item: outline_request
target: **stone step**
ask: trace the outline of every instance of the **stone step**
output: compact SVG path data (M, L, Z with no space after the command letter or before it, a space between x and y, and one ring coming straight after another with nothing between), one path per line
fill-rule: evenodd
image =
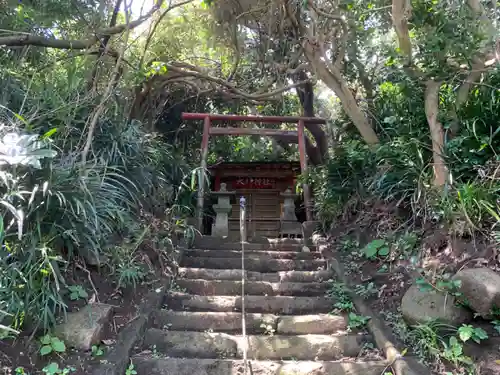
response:
M386 368L386 363L382 362L371 362L337 361L322 362L318 361L256 361L252 360L249 365L252 371L248 371L249 374L260 375L381 375ZM244 373L244 364L242 360L210 359L170 358L155 358L139 355L132 358L132 362L138 375L235 375Z
M275 244L301 244L303 243L303 239L301 238L265 238L264 243ZM256 243L262 243L257 240Z
M359 334L323 335L293 335L289 336L275 335L247 335L245 340L240 336L223 333L183 331L168 331L152 328L145 332L143 344L145 349L152 348L170 357L221 358L242 358L244 347L248 342L247 351L248 358L269 360L284 359L307 360L334 360L346 357L356 357L360 352L362 347L367 341L367 336Z
M269 244L261 243L244 243L245 250L254 251L264 250L285 251L289 251L302 252L303 246L304 246L301 242L300 244L294 243L295 244L287 243L267 243ZM206 249L223 250L241 250L241 243L236 242L234 243L227 243L212 247L206 247ZM315 251L313 248L309 247L311 251ZM200 245L196 247L201 247Z
M288 315L314 314L327 313L331 311L333 306L333 302L330 298L324 297L303 297L281 296L245 296L245 303L246 312L253 313L266 313ZM241 311L241 297L237 296L207 296L191 295L186 293L170 292L165 296L165 303L168 309L175 310L203 311L216 312L224 312Z
M245 268L247 271L266 272L293 271L316 271L320 269L324 269L326 265L326 261L322 260L298 260L276 259L245 258ZM224 258L202 257L182 257L181 266L186 267L202 268L221 269L241 269L241 259L237 258Z
M279 251L269 250L265 251L261 250L259 251L255 250L247 251L245 248L245 256L249 258L270 259L290 259L297 260L322 259L321 253L315 252ZM205 257L228 258L237 258L241 259L241 250L215 250L195 249L183 250L183 256L192 257Z
M347 329L347 320L344 316L324 314L291 316L293 315L280 316L269 314L246 313L245 317L246 329L248 334L256 334L269 333L289 335L290 334L333 334ZM153 312L153 326L156 328L167 328L174 331L207 331L233 333L241 333L242 329L242 314L235 312L193 312L179 311L159 310Z
M265 250L288 251L302 251L303 246L303 242L300 238L296 240L292 239L269 239L264 242L245 242L244 245L246 250ZM222 250L241 250L241 243L237 241L232 242L230 241L208 236L204 236L204 237L197 239L194 244L195 248ZM312 252L315 248L313 247L309 247Z
M333 271L322 270L318 271L284 271L269 273L265 273L246 271L246 280L255 281L280 282L320 282L327 281L335 276L334 275ZM182 267L178 269L178 277L189 279L220 280L242 280L242 273L241 269L218 269L196 268L190 268Z
M259 281L245 281L245 295L259 295L276 296L280 295L287 296L324 296L327 292L330 284L326 282L322 283L300 283L292 282L274 283ZM229 296L242 294L242 281L214 280L190 279L178 279L176 282L177 286L183 289L187 293L206 296L215 295L220 295Z

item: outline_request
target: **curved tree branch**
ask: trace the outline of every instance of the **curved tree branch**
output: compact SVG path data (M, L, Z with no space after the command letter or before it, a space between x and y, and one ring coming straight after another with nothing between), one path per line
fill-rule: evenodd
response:
M167 69L181 74L181 75L193 77L203 80L211 82L226 88L232 93L243 98L254 100L263 100L271 98L291 89L304 84L311 81L310 80L298 82L291 85L285 86L270 92L256 94L252 94L244 92L239 89L234 85L226 80L193 70L189 69L184 69L172 64L166 64Z
M43 47L61 49L88 49L98 42L104 40L104 38L121 33L127 30L131 30L139 26L151 17L154 13L160 9L164 1L165 0L158 0L152 8L145 15L140 17L136 20L132 21L128 24L122 24L102 29L96 31L93 36L86 39L78 40L59 39L45 36L29 34L14 35L12 36L0 37L0 46L30 46L28 45ZM193 0L188 0L176 4L170 5L166 12L191 2Z
M471 70L468 74L466 79L460 86L457 92L454 107L451 111L451 118L452 118L450 126L451 137L455 136L458 132L460 128L460 125L458 116L458 112L463 105L467 102L468 96L471 89L477 82L481 77L483 72L484 64L481 60L477 58L472 58Z

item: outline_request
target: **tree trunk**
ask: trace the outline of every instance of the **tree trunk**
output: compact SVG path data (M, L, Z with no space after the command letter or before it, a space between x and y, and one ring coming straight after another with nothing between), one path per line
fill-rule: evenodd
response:
M358 130L365 142L370 145L375 145L379 143L378 137L368 120L357 103L351 91L348 86L346 81L339 70L331 64L328 66L310 43L304 43L305 54L314 71L324 84L334 92L340 100L345 111Z
M315 166L317 165L321 165L323 161L321 158L317 147L312 144L309 137L305 136L305 143L306 153L308 157L310 164ZM281 135L273 137L279 142L281 146L285 148L289 144L298 144L298 136Z
M434 186L444 186L447 182L449 173L443 156L444 142L444 133L442 124L437 120L439 109L439 93L441 82L432 80L428 80L426 83L425 96L425 111L431 135L433 156Z
M310 144L314 149L309 149L308 151L311 161L314 165L322 164L328 156L328 138L321 124L307 124L306 122L305 126L313 136L316 142L316 146ZM296 88L297 95L301 104L303 111L302 115L306 117L315 117L314 106L314 89L311 82L308 82L301 87ZM301 71L298 76L298 81L305 81L307 78L305 71ZM315 156L311 157L312 153Z
M307 135L305 137L305 141L306 151L310 164L315 165L319 165L323 164L328 154L328 138L321 124L310 124L306 123L305 128L311 133L314 138L316 145L313 144ZM296 86L296 92L302 107L302 115L306 117L315 117L314 108L314 89L311 82L307 82L301 86ZM286 148L288 144L298 144L298 137L283 136L277 136L273 138L283 147ZM295 83L302 81L307 81L308 77L304 71L300 71L293 79Z
M412 59L412 47L411 40L409 32L408 21L411 17L412 11L411 1L405 0L392 0L392 10L391 14L394 27L397 37L398 37L399 47L401 51L406 58L406 62L405 65L411 65Z

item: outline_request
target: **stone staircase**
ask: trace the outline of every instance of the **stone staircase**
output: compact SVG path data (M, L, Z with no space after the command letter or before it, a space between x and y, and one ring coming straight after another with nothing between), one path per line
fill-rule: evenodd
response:
M333 301L326 297L328 282L333 276L332 272L326 269L326 262L318 252L301 252L303 245L277 242L264 244L252 243L245 245L245 297L247 345L247 352L250 365L248 375L381 375L386 365L382 362L365 362L357 359L365 343L370 342L370 338L364 333L349 332L347 328L348 323L345 316L328 314L332 309ZM185 250L182 257L175 291L171 291L165 296L164 309L154 312L151 325L146 331L140 348L132 358L137 375L235 375L244 373L243 350L245 343L242 335L241 292L242 273L240 244L223 244L212 250L203 249Z

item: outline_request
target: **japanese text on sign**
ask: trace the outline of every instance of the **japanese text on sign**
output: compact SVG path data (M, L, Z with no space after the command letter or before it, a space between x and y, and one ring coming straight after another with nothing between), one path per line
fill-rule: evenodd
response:
M232 187L236 189L271 189L275 187L275 180L268 178L260 178L242 177L237 179L233 181Z

